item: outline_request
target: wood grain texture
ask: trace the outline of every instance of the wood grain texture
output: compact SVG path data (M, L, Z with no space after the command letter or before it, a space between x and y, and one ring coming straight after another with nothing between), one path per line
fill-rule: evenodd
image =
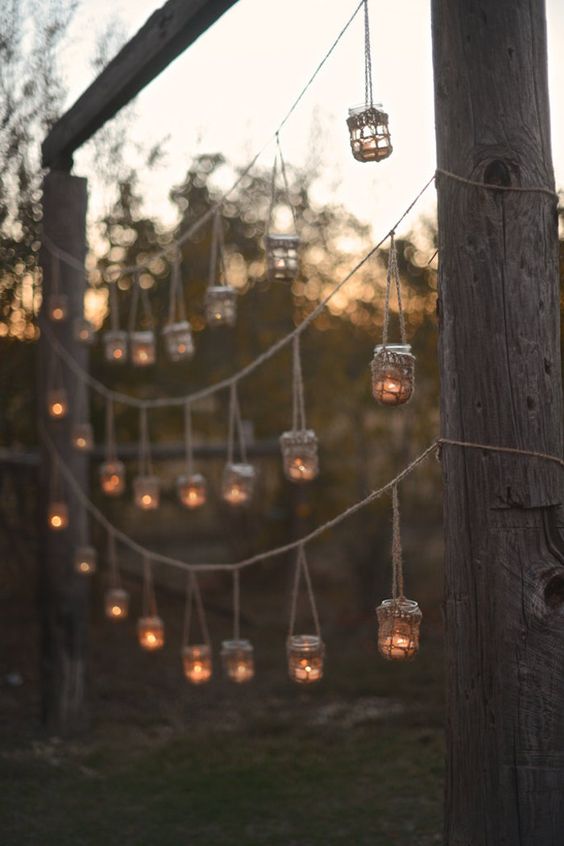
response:
M548 532L546 516L562 503L563 482L561 469L541 461L444 447L442 455L445 491L445 600L448 694L445 842L449 846L563 846L564 835L564 592L557 589L564 565ZM559 295L556 202L546 195L486 191L438 177L441 428L443 437L562 454L562 387L559 351ZM438 167L477 181L506 177L510 185L554 187L550 145L544 0L432 0L437 150Z
M85 692L86 647L89 610L89 580L73 572L73 557L76 547L88 544L87 514L70 489L63 487L64 496L69 506L69 527L62 532L53 532L47 529L47 505L52 487L53 464L48 449L40 446L40 485L40 608L42 624L42 721L50 733L65 734L83 727L86 721ZM87 201L87 180L56 171L46 175L43 187L43 223L45 232L54 243L82 262L86 252L85 229ZM38 417L76 479L87 490L88 476L88 459L74 450L71 444L71 427L78 414L76 377L66 368L62 369L69 400L70 413L67 419L52 421L46 412L52 352L46 336L41 335L38 345L38 377L37 389ZM86 274L60 262L60 291L69 297L70 319L60 324L49 323L51 330L84 369L88 367L88 350L73 339L73 316L82 315ZM40 316L40 329L46 320L45 308L53 283L50 253L43 249L41 257L43 274L43 303Z
M73 152L132 99L228 10L237 0L169 0L161 8L154 12L137 34L130 40L68 111L56 122L42 145L43 166L71 170Z

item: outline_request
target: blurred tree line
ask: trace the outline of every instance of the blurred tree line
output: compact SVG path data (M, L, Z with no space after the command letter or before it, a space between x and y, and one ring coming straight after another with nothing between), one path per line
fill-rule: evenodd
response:
M369 367L373 347L381 338L387 256L386 245L351 279L302 337L302 351L308 421L321 438L321 477L297 495L282 478L279 456L266 460L261 492L249 514L243 516L247 530L237 552L271 546L288 538L297 509L300 530L322 522L384 482L428 444L438 431L438 381L436 347L436 273L432 259L437 244L434 223L418 220L412 233L397 240L409 337L417 358L416 393L410 405L396 410L377 408L371 396ZM340 205L319 206L311 199L318 171L289 167L290 193L303 240L301 274L292 285L267 282L262 237L271 197L271 170L255 168L222 205L226 247L227 280L239 291L236 328L207 330L203 318L203 300L209 269L212 225L204 227L182 247L183 293L197 344L193 361L171 364L160 342L156 366L149 369L110 366L104 360L100 343L92 349L91 370L105 385L141 396L182 395L217 381L243 367L302 320L371 247L371 230ZM47 0L38 6L30 0L0 0L0 164L3 174L0 189L0 447L15 449L36 444L34 381L38 307L42 283L37 257L41 239L41 178L39 143L62 108L64 90L55 57L77 3ZM89 233L95 249L88 259L89 305L95 304L101 332L108 326L106 278L131 264L146 263L149 269L141 276L158 330L167 320L171 262L153 256L168 246L219 200L226 162L220 153L198 155L169 196L177 211L177 226L169 229L145 212L146 203L127 158L129 117L126 112L103 129L92 142L107 187L116 188L116 200ZM291 360L289 347L262 366L239 386L242 409L258 440L275 439L291 423ZM356 563L359 595L364 603L373 597L374 562L389 558L389 502L380 501L339 529L338 548ZM405 521L415 526L436 525L439 518L438 466L433 463L406 484ZM194 408L195 440L223 443L227 431L227 395ZM181 441L183 421L179 408L149 415L153 441ZM117 406L117 440L136 443L138 435L137 413ZM126 328L131 305L132 278L122 274L117 284L121 327ZM99 71L115 50L116 28L103 31L93 65ZM286 199L278 188L274 200L274 222L283 229L290 221ZM98 444L104 442L104 407L93 395L91 410ZM221 524L224 534L234 527L227 514L203 518L203 527ZM13 502L17 483L3 472L5 503ZM165 144L143 152L147 167L156 164ZM13 509L14 525L4 517L4 531L20 532L19 506ZM324 547L331 559L336 533L330 533ZM34 16L22 15L22 7L34 10Z

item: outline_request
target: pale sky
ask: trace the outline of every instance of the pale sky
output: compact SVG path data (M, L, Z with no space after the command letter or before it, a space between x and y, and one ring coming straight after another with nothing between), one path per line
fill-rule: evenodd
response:
M167 160L153 172L139 173L146 198L146 211L171 222L174 218L167 197L170 187L181 180L194 153L222 152L230 162L243 166L262 147L357 5L358 0L241 0L136 98L136 121L131 130L132 140L150 144L169 135ZM430 16L429 3L422 0L394 0L393 4L371 1L371 18L375 98L388 110L394 150L391 158L381 163L357 164L350 153L345 122L349 107L360 104L364 98L363 29L361 12L280 135L286 159L293 164L306 163L312 144L321 149L324 166L315 200L341 203L373 226L375 239L386 232L433 173L435 160ZM62 59L69 89L69 106L94 76L87 59L94 54L96 35L114 15L120 17L130 37L162 3L155 0L83 0ZM564 186L564 106L556 93L564 90L564 63L556 61L564 39L564 3L560 0L547 0L553 147L557 186ZM91 178L91 209L97 212L105 201L96 189L95 166L87 148L75 156L75 173ZM436 203L432 187L416 209L431 214ZM259 163L270 168L275 150L271 145Z

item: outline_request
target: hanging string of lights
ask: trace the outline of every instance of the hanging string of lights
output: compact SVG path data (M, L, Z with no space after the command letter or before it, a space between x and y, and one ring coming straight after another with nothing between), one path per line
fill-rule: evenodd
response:
M392 493L393 528L392 551L392 596L377 607L379 652L388 660L403 661L412 659L419 649L419 632L422 616L417 602L405 598L400 531L398 485L432 454L439 455L444 446L509 454L550 462L564 468L563 458L540 452L440 438L434 441L392 479L302 538L233 563L188 563L150 550L139 544L112 524L87 496L60 455L45 428L41 426L40 435L49 452L53 465L53 490L48 512L49 525L53 531L63 531L68 525L68 509L63 497L62 482L66 484L91 516L106 530L108 538L109 587L105 596L106 615L113 620L125 619L129 610L129 596L122 586L116 551L116 540L139 555L144 563L144 592L143 613L138 626L138 638L143 649L159 649L164 642L164 625L158 614L152 579L152 563L160 563L186 571L188 575L185 625L182 649L182 660L186 679L196 684L210 680L212 673L212 650L197 580L197 572L224 571L233 573L234 635L232 641L223 641L221 656L225 672L230 679L237 682L248 681L254 674L254 651L250 642L240 638L240 571L296 550L296 571L290 607L290 619L287 653L289 675L296 683L307 684L322 679L325 651L313 589L305 552L306 546L322 535L388 492ZM296 635L294 631L299 585L303 575L314 621L314 632ZM188 643L192 602L196 599L203 642L192 644ZM77 571L84 575L94 571L87 562L85 567L76 566Z

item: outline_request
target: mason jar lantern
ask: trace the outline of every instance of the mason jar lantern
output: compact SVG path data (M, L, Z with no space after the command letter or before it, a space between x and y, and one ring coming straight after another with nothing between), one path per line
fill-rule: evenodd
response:
M49 528L54 531L60 531L66 529L69 523L69 512L67 502L56 500L49 503L47 520Z
M316 635L303 634L301 635L291 635L288 639L287 645L288 667L290 677L295 683L307 685L320 680L323 676L325 647L320 637Z
M140 617L137 624L137 632L139 644L145 651L155 651L161 649L164 645L164 625L162 619L157 615Z
M122 364L126 362L127 358L127 347L128 337L126 332L122 330L112 330L104 332L103 336L104 356L106 361L118 364Z
M74 558L74 568L75 572L81 575L91 575L96 571L97 565L97 557L96 550L90 546L85 546L77 549Z
M208 682L212 674L212 659L210 647L206 643L202 644L187 645L182 648L182 658L184 675L187 680L193 684L198 685Z
M90 321L83 317L76 317L73 323L73 335L75 340L81 344L90 345L94 343L95 337L95 332L93 324Z
M129 345L131 362L134 366L143 367L149 366L155 363L156 353L155 333L151 330L130 331L129 338Z
M89 452L93 449L94 443L92 425L87 422L85 423L78 423L73 426L71 437L73 448L79 452Z
M371 365L372 375L372 390L374 398L382 405L395 406L407 403L413 394L414 384L415 358L411 352L411 346L407 344L391 344L387 345L376 345Z
M318 449L318 441L314 431L310 429L283 432L280 441L285 476L291 481L298 482L305 482L315 479L319 472Z
M124 619L128 616L129 604L129 594L124 589L117 587L112 587L105 593L105 613L108 618L116 621Z
M248 503L252 496L254 488L256 474L254 466L250 464L241 462L242 463L227 463L224 469L222 484L222 498L231 505L236 506L244 505Z
M133 481L134 497L135 505L143 510L154 510L158 508L160 503L160 480L158 476L148 475L137 476Z
M349 109L349 115L347 121L350 137L350 143L353 156L358 161L363 162L382 161L391 155L393 149L388 124L388 116L381 108L380 103L376 106L361 106Z
M207 484L204 476L199 473L191 473L193 474L180 476L177 481L177 489L179 499L182 505L191 510L201 507L205 504L207 497Z
M252 645L249 640L243 639L235 639L231 640L226 640L222 642L221 658L225 674L232 681L238 683L243 683L251 680L254 676L254 650Z
M192 358L194 351L194 345L191 326L188 321L184 320L179 322L170 323L163 328L162 333L168 357L175 362Z
M69 410L67 392L63 387L49 390L47 395L48 411L49 416L53 419L62 419L66 418Z
M125 468L123 462L116 460L107 461L100 465L99 472L100 483L103 493L108 496L115 497L121 495L125 488Z
M378 629L378 648L381 655L388 660L403 661L412 660L419 650L419 640L422 615L417 602L401 596L396 599L385 599L377 609Z
M277 234L269 234L265 236L265 247L268 278L272 281L292 281L297 277L299 268L298 252L300 241L299 237L295 235Z
M213 326L234 326L236 319L236 301L237 295L235 291L231 286L225 285L217 285L208 287L205 297L205 314L208 325Z
M48 302L48 317L54 322L60 323L66 321L69 315L69 300L67 295L58 293L50 295Z

